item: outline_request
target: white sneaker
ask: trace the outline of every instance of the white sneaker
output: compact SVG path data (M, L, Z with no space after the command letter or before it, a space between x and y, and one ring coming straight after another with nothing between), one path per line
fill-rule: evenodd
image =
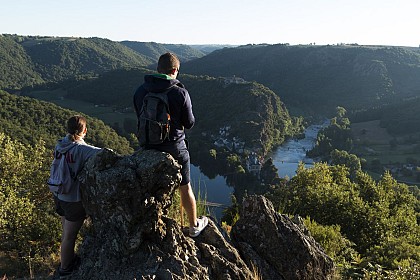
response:
M203 230L208 224L208 218L205 216L201 216L197 218L197 225L189 228L189 233L190 237L197 237Z

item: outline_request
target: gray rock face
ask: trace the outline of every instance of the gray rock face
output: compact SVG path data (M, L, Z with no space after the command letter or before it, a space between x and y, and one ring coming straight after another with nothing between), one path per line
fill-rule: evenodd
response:
M271 203L262 196L250 197L244 203L244 210L239 221L232 229L232 239L211 219L207 228L196 238L192 239L183 230L177 222L167 217L166 214L181 178L179 172L180 167L170 155L155 151L144 151L123 157L105 149L90 159L80 177L82 181L83 203L90 218L83 241L79 250L82 261L80 269L73 279L255 279L255 269L265 279L328 279L333 269L333 263L310 237L305 236L298 227L285 217L274 212ZM259 211L257 215L249 211Z
M323 251L323 250L313 238L305 234L306 229L303 224L299 225L292 222L287 216L279 214L275 211L271 202L262 196L250 196L243 203L243 208L240 214L240 219L233 227L231 233L231 237L234 243L247 263L254 263L254 266L258 267L263 279L330 279L333 277L334 269L333 261Z

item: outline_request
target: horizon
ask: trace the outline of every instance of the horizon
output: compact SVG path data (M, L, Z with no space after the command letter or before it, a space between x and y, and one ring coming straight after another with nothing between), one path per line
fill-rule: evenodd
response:
M335 1L323 0L316 1L304 0L267 0L258 2L249 0L233 0L227 1L217 0L201 3L185 0L175 2L122 0L117 2L102 0L61 2L52 0L42 0L32 3L21 0L4 2L0 14L0 34L15 34L23 36L68 37L84 38L97 37L119 42L123 41L152 42L165 44L204 45L231 45L236 46L252 44L328 45L355 44L366 46L387 46L420 47L420 38L417 28L420 24L420 18L416 15L420 7L420 2L413 0L369 0L339 0Z
M86 37L80 36L62 36L46 35L20 34L16 34L2 33L0 36L6 35L26 37L54 38L81 39L97 38L101 39L108 40L115 42L122 42L126 41L128 42L149 43L153 43L165 45L184 45L193 47L194 46L222 46L237 47L249 45L255 45L255 46L286 44L290 46L347 46L370 47L392 47L415 48L420 48L420 46L389 45L373 45L369 44L347 43L325 44L317 44L313 43L303 44L276 43L250 43L242 45L232 44L207 43L199 44L173 43L169 42L142 41L135 41L129 40L115 41L108 38L95 36Z

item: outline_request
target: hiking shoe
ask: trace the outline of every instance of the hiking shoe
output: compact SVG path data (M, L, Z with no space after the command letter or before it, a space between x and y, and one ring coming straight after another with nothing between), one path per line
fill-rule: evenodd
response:
M198 216L196 223L197 225L189 228L189 233L190 237L197 237L203 230L208 224L208 218L205 216L200 216L199 218Z
M66 269L62 269L61 266L58 271L59 275L59 279L66 279L71 276L72 276L73 272L77 271L80 265L81 261L80 257L77 255L75 255L72 262L71 263Z

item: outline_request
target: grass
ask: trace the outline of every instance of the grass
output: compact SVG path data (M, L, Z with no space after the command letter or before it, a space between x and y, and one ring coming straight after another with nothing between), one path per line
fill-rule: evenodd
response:
M408 158L420 160L420 150L418 149L420 143L400 144L405 142L404 141L403 137L395 137L387 133L386 129L380 127L380 120L351 124L352 135L355 142L355 146L351 153L356 154L358 157L363 158L370 164L375 160L379 160L382 165L401 165L407 163ZM413 176L407 177L398 176L393 174L394 178L401 182L413 185L418 185L416 172ZM369 175L376 180L380 179L383 174L380 174L369 171ZM392 148L390 142L396 139L398 144L393 147ZM420 139L418 135L412 135L410 136L415 139Z
M416 144L399 144L391 149L390 142L395 139L397 140L401 140L389 134L385 128L381 128L379 119L374 121L371 121L351 124L351 129L355 145L355 147L351 152L359 156L364 158L369 162L377 158L382 164L397 163L405 163L408 157L415 158L420 158L420 152L415 151Z
M174 194L172 204L169 209L168 214L169 217L176 221L183 226L188 226L188 218L184 209L181 216L181 204L180 193L178 189ZM196 200L197 216L206 216L210 215L210 211L206 205L207 198L206 194L202 196L199 190L196 196Z
M389 145L389 142L394 138L388 134L385 128L381 128L379 119L374 121L371 121L351 124L351 129L353 137L360 143L369 143L372 145Z
M116 123L118 123L120 127L124 127L124 119L130 119L137 122L137 118L134 111L125 113L118 112L114 110L113 106L100 106L96 104L79 100L67 99L66 97L65 99L66 91L62 90L53 90L51 91L35 91L31 93L31 97L41 100L53 103L59 106L64 108L69 109L83 113L101 120L105 123L112 126Z

